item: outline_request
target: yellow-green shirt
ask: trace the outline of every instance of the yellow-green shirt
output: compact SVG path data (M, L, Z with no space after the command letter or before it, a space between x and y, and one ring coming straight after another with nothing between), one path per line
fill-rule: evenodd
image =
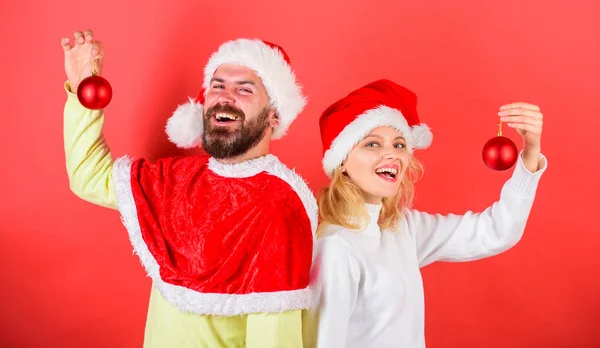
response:
M302 347L302 310L297 310L274 314L252 314L229 317L208 316L182 312L166 301L156 289L152 287L146 323L144 347L149 348L225 347L272 348L291 348ZM67 82L64 86L68 97L64 108L64 142L67 171L72 192L82 199L101 206L116 209L116 199L112 181L112 170L114 159L102 133L104 121L104 110L88 110L80 104L75 94L71 92Z

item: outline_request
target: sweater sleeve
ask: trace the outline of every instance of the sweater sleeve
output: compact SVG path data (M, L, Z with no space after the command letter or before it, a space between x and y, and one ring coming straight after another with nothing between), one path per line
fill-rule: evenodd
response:
M246 347L251 348L277 348L279 347L300 348L304 347L302 339L302 310L294 310L273 314L260 313L258 314L250 314L247 316L246 333Z
M93 110L87 109L80 104L76 94L71 93L68 81L64 86L67 96L67 100L64 107L64 127L63 132L66 167L71 191L79 197L89 202L102 206L116 209L116 200L112 180L112 171L114 160L110 150L104 139L102 132L104 121L104 110Z
M360 277L360 267L350 248L339 236L333 235L316 240L315 256L310 279L313 305L305 317L305 347L323 347L332 348L345 347L347 343L348 331L350 318L357 300Z
M495 255L507 250L516 244L522 237L534 200L539 181L547 166L547 159L540 154L538 169L535 173L531 173L524 165L520 154L515 168L511 177L502 187L499 199L486 209L480 212L467 211L464 215L450 214L446 215L425 213L414 210L407 211L406 220L408 231L412 236L415 242L420 268L436 261L444 261L457 262L475 260Z

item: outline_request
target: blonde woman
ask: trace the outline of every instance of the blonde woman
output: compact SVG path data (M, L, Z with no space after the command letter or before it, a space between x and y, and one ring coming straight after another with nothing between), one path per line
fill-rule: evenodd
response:
M484 211L453 215L429 214L412 209L413 185L422 173L422 167L413 154L413 150L428 148L432 141L431 129L420 122L416 109L416 97L414 93L388 80L378 80L354 91L328 108L321 116L320 125L324 150L323 167L332 181L318 196L321 224L318 230L311 280L314 305L306 319L306 345L331 348L346 347L375 348L398 347L424 347L424 296L420 268L436 261L471 261L499 254L515 245L522 237L540 178L546 168L546 160L539 150L542 127L542 114L537 106L524 103L509 104L500 108L499 116L509 126L517 130L525 142L511 177L502 188L499 199Z

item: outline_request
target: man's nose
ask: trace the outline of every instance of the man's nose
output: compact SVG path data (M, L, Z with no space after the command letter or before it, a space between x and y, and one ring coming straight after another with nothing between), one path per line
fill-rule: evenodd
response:
M233 104L235 101L231 92L230 92L226 90L222 92L221 92L218 97L217 100L220 104Z

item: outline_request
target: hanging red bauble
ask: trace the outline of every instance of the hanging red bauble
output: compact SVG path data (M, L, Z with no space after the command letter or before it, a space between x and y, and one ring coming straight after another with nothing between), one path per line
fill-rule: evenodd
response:
M504 171L512 167L517 160L518 152L517 148L513 141L506 137L502 136L501 123L500 124L500 128L497 136L491 139L484 145L482 154L484 163L491 169L498 171Z
M112 96L112 87L106 79L93 73L93 75L86 78L80 82L77 91L77 96L80 103L86 108L93 110L97 110L105 108L111 100Z

